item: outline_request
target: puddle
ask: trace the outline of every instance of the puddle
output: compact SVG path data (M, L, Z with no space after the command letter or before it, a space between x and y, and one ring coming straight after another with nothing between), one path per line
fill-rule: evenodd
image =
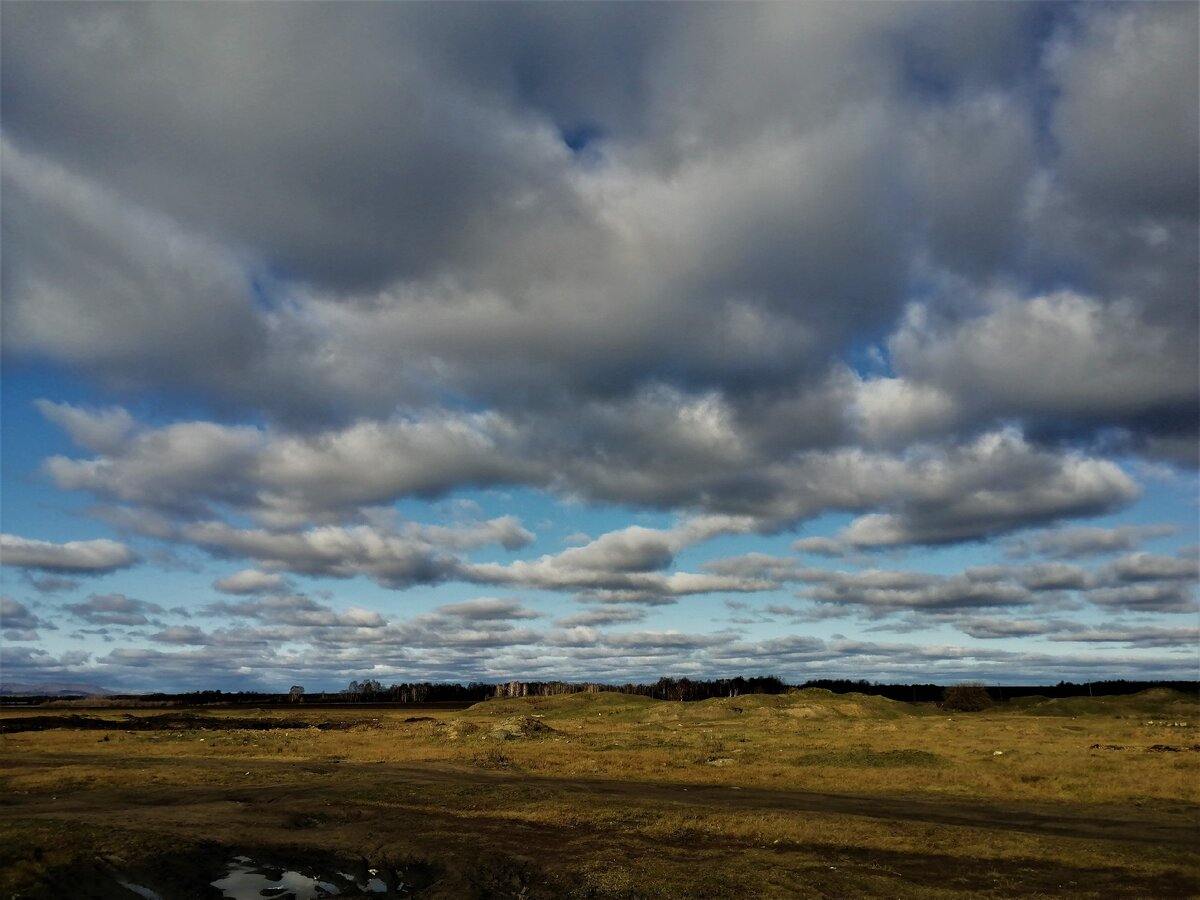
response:
M337 885L297 871L259 866L248 857L241 856L229 863L226 877L211 882L212 886L222 891L223 896L232 900L261 900L265 898L278 898L282 900L312 900L339 895L343 892Z
M392 897L410 896L414 890L428 885L424 871L410 873L400 870L368 868L365 864L357 872L338 871L326 874L311 869L287 868L260 863L247 856L237 856L227 864L225 876L211 882L211 886L221 891L223 897L230 900L315 900L347 894L359 895L366 893ZM148 896L146 900L159 900Z
M123 887L144 898L144 900L162 900L162 898L158 893L151 889L141 885L122 880L117 882Z

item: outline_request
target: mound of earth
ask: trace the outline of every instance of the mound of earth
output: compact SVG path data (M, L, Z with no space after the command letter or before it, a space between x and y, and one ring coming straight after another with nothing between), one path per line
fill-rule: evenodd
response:
M539 719L528 716L519 716L504 721L491 729L489 736L494 739L507 740L536 737L541 737L557 732L553 728L547 725Z

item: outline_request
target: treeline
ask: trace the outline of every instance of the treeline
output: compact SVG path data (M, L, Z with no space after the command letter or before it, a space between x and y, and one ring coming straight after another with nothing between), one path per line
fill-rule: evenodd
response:
M667 701L697 701L717 697L733 697L749 694L779 694L803 688L822 688L838 694L857 693L910 702L942 702L947 686L930 683L898 684L846 679L816 679L792 685L773 675L711 679L699 679L662 677L650 684L613 684L552 681L511 681L498 684L483 682L423 682L385 685L374 679L354 680L344 690L308 693L297 684L287 693L208 690L176 694L112 695L104 699L105 704L119 705L124 701L136 701L142 705L252 705L278 703L385 703L408 704L473 703L493 698L536 697L606 691L645 696ZM1165 688L1200 695L1199 681L1144 681L1106 680L1080 683L1061 681L1055 685L982 685L990 697L997 702L1034 695L1055 698L1132 694L1152 688ZM31 697L5 697L5 702L37 703L50 701L67 702L55 697ZM87 698L69 702L96 703L98 698Z
M451 683L402 683L386 687L376 680L352 681L343 693L346 699L359 702L385 702L418 703L465 701L479 701L492 698L538 697L607 691L646 696L661 700L692 701L718 697L731 697L743 694L780 694L792 687L775 676L702 680L663 677L651 684L628 683L617 685L593 682L577 683L558 681L513 681L497 684L472 682L466 685Z
M811 688L825 689L837 694L858 693L909 702L941 702L946 686L932 683L898 684L846 679L813 679L800 684L790 684L775 676L739 677L734 678L698 679L662 677L650 684L629 683L623 684L517 681L494 684L475 682L464 685L456 683L403 683L386 687L374 680L354 681L339 695L316 695L312 699L335 699L339 696L352 702L394 702L405 703L479 701L491 698L536 697L588 692L609 691L650 697L671 701L693 701L750 694L780 694L792 690ZM995 701L1038 695L1053 698L1131 694L1153 688L1164 688L1200 694L1200 681L1141 681L1107 680L1081 683L1062 681L1055 685L984 685L988 693Z

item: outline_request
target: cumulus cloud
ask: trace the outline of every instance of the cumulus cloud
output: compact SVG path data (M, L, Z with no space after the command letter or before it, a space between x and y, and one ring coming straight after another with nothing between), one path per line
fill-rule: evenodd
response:
M1121 174L1161 186L1192 178L1195 50L1179 39L1190 11L1082 14L1071 40L1039 36L1026 10L980 11L935 24L921 6L829 15L818 8L633 12L587 8L482 16L469 30L455 29L456 13L364 8L334 24L317 10L25 11L11 15L5 66L8 179L29 215L8 217L13 319L5 342L133 380L176 378L231 401L268 406L285 418L389 413L395 405L427 404L440 388L462 391L496 407L571 399L570 408L664 384L684 390L686 403L730 395L740 416L769 400L759 388L800 390L858 330L887 329L905 304L906 258L986 277L1010 262L1028 227L1041 170L1033 113L1008 63L966 64L955 47L970 46L974 60L1013 60L1047 52L1044 91L1057 90L1053 118L1065 186L1102 197ZM1164 336L1130 307L1066 293L1001 309L986 328L968 322L957 344L980 344L978 364L932 337L915 352L906 330L892 341L900 370L925 376L868 380L855 405L864 440L889 443L948 425L962 393L933 375L957 364L995 387L1003 403L1115 405L1124 414L1177 395L1190 379L1152 374L1180 368L1135 366ZM1071 341L1038 361L1071 378L1049 381L988 351L996 334L1034 336L1042 329ZM1110 133L1106 102L1153 114L1160 158L1149 170L1125 134ZM549 70L611 73L616 45L628 76L656 90L612 91L594 77L549 78ZM930 103L912 69L916 59L963 90ZM380 110L419 109L455 109L416 133ZM581 165L566 135L585 126L598 133L593 166ZM229 90L239 59L263 75L254 90ZM1107 336L1126 325L1137 339L1129 356L1113 356ZM61 261L38 233L69 234L76 244ZM840 60L862 53L852 79L835 77ZM400 197L371 187L373 178L408 185ZM165 87L177 77L194 86L183 102ZM355 139L328 146L328 121ZM260 131L265 119L285 123L268 139ZM293 85L284 98L266 85ZM116 52L130 65L102 64ZM394 67L397 46L411 64ZM18 227L45 219L58 228Z
M463 566L461 576L472 581L537 589L579 591L582 599L611 603L638 603L661 604L679 596L702 593L755 591L767 589L772 585L764 580L711 573L665 572L673 564L675 554L687 546L705 541L723 533L740 533L750 529L752 521L742 517L709 516L689 519L672 529L655 529L633 526L608 533L584 545L531 561L519 560L506 564L480 563Z
M857 548L917 544L938 544L991 537L1041 522L1099 514L1119 509L1133 501L1140 492L1135 482L1112 462L1075 455L1063 456L1035 449L1010 431L986 436L908 471L908 491L901 495L895 512L869 514L853 521L839 537Z
M101 574L118 570L132 565L138 561L137 555L127 546L119 542L105 539L66 542L61 544L24 538L16 535L4 534L0 536L0 561L4 565L50 572L62 572L76 575Z
M1065 291L1026 299L1002 293L993 296L985 313L963 321L941 321L920 304L911 306L900 329L888 340L892 358L909 392L940 397L947 409L963 409L962 416L987 419L1021 417L1036 425L1047 421L1075 427L1134 424L1141 430L1181 429L1195 435L1198 373L1197 352L1185 330L1146 321L1142 312L1129 301L1109 301Z
M230 675L415 671L451 678L547 672L654 674L768 664L830 674L846 659L880 673L1059 673L1057 656L791 636L768 642L666 632L607 633L683 596L798 590L808 606L770 603L793 621L845 613L955 626L980 640L1046 636L1033 625L1065 604L1166 616L1194 609L1195 566L1178 557L1139 553L1157 526L1080 527L1072 521L1117 513L1139 498L1138 458L1197 465L1198 352L1197 9L1191 5L911 4L470 6L359 5L335 16L322 5L11 5L5 8L2 61L6 361L33 362L88 384L95 408L49 396L35 404L77 447L44 460L53 487L91 495L90 514L136 542L151 565L204 553L233 564L213 586L230 597L212 608L246 629L178 627L123 594L95 595L74 614L154 624L153 647L120 646L101 661L22 656L32 669L163 673L190 685L216 665ZM401 521L395 510L490 487L541 493L551 501L671 514L674 527L621 526L555 554L521 555L536 537L515 515L451 512L434 522ZM564 592L597 606L537 631L521 601L481 597L405 622L302 595L304 577L366 578L395 591L453 581L497 589ZM131 566L140 558L120 541L45 542L5 535L0 550L36 587ZM880 553L1004 539L1010 557L1041 561L937 575L879 568ZM810 532L792 545L805 561L755 551L754 538L789 532L829 513L848 523L832 537ZM1105 674L1165 670L1128 641ZM282 638L325 641L328 659L277 646ZM742 555L690 565L710 541ZM814 556L867 570L850 574L811 567Z

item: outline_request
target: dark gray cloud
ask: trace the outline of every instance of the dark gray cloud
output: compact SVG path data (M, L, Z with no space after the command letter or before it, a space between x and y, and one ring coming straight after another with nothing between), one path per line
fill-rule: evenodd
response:
M1061 432L1082 428L1125 427L1151 435L1196 434L1199 372L1192 332L1175 324L1149 322L1135 304L1127 301L1108 302L1070 291L1026 299L1004 294L988 297L984 313L964 321L941 321L920 304L910 308L902 326L888 339L892 360L905 379L940 395L962 423L1011 418L1023 418L1034 431ZM1020 365L1013 365L1014 346L1027 356Z
M1189 7L946 10L921 4L831 12L819 6L735 8L509 7L503 16L485 8L362 7L332 19L322 7L202 8L16 3L5 14L6 193L19 213L5 216L6 346L102 372L116 384L174 385L299 424L422 409L451 393L524 420L536 409L590 430L594 404L667 386L697 405L713 393L776 460L816 440L890 440L1017 418L1092 432L1118 423L1146 453L1194 430L1195 344L1166 327L1194 311L1195 131L1195 47L1180 38L1196 15ZM838 395L820 391L841 348L901 327L891 342L899 378L871 379L860 393L874 415L857 435L840 422ZM409 482L496 483L537 480L513 458L490 452L494 467L425 459ZM1071 223L1098 209L1126 217L1105 231L1142 245L1139 253L1096 252ZM1019 365L990 351L996 341L1040 336L1056 349ZM789 406L823 414L801 433L767 412ZM912 275L944 287L929 304L908 304ZM1071 291L1029 294L1024 275L1042 273ZM907 396L910 420L878 400ZM1142 274L1114 282L1111 259ZM1048 31L1033 24L1057 15L1072 26ZM594 483L585 470L559 476L575 485ZM1153 126L1131 131L1111 123L1145 119ZM1146 274L1172 271L1170 291ZM1003 303L990 285L1015 284ZM744 474L725 488L758 487ZM667 505L676 493L641 491ZM669 420L650 410L653 433ZM1143 366L1157 352L1172 365Z
M1152 626L1148 627L1124 626L1117 624L1103 624L1094 628L1083 628L1049 636L1049 640L1059 642L1104 643L1119 643L1134 647L1154 647L1194 649L1200 641L1200 628L1193 626L1172 627Z
M1200 610L1200 603L1197 599L1197 586L1195 581L1160 581L1156 582L1128 584L1120 586L1098 588L1087 593L1087 600L1099 606L1113 610L1150 613L1194 613Z
M1001 619L976 617L956 622L957 626L966 634L973 638L986 640L993 639L1004 639L1016 637L1030 637L1044 635L1055 630L1055 626L1045 621L1025 619Z
M27 606L6 595L0 597L0 629L7 641L39 641L38 629L55 630L56 626L51 622L37 616Z
M23 538L17 535L3 534L0 538L0 564L48 572L69 573L77 576L91 574L102 574L131 566L138 561L137 555L128 547L120 542L104 539L59 543Z
M1079 32L1055 44L1047 59L1061 91L1054 109L1052 128L1061 153L1060 172L1067 185L1090 204L1102 210L1143 215L1194 216L1198 186L1196 164L1200 126L1194 97L1198 77L1196 42L1192 40L1197 24L1197 10L1187 5L1171 5L1151 13L1134 7L1101 7L1082 17Z
M439 606L432 613L437 616L452 617L471 622L478 621L498 621L520 619L532 619L540 617L540 613L525 606L517 601L494 598L478 598L471 600Z
M1166 556L1159 554L1140 552L1121 557L1106 565L1101 572L1101 579L1106 582L1124 584L1170 580L1187 580L1194 581L1200 578L1200 560L1192 558Z

